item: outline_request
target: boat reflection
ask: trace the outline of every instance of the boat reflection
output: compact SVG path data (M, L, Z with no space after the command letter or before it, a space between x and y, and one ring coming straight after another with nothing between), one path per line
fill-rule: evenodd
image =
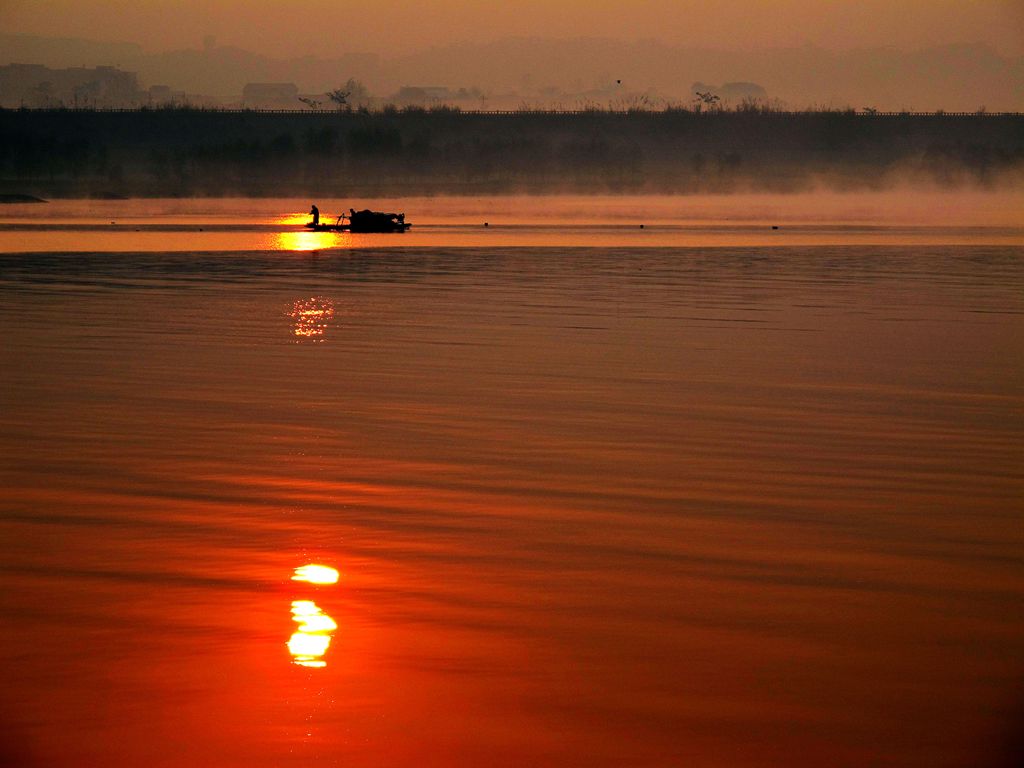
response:
M330 321L334 316L334 306L332 300L321 297L312 297L295 301L289 314L293 321L293 332L298 340L307 340L317 342L323 342Z

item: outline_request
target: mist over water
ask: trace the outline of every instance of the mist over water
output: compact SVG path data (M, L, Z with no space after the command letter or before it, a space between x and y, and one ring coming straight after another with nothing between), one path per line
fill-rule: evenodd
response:
M406 236L314 239L301 226L309 200L68 202L0 210L0 622L2 749L27 766L422 765L1005 766L1024 691L1022 544L1024 237L1013 195L365 200L366 206L403 210L415 226ZM318 200L324 214L347 209L349 200Z

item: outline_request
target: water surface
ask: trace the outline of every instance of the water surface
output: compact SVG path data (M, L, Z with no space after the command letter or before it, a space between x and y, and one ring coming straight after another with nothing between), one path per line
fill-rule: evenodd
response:
M304 202L208 202L70 203L0 212L0 618L1 622L0 759L31 766L551 765L854 766L1006 766L1024 703L1024 527L1021 522L1024 427L1024 243L1010 213L980 202L969 216L940 223L913 206L845 199L826 211L767 199L760 219L747 200L618 200L621 211L660 212L648 230L617 222L595 231L611 202L598 200L592 222L579 214L587 199L507 202L506 223L471 221L477 202L433 200L435 219L398 200L423 233L306 246L300 226ZM294 569L315 563L338 569L337 583L316 584ZM115 203L130 224L108 233L102 223ZM790 226L800 237L771 240Z

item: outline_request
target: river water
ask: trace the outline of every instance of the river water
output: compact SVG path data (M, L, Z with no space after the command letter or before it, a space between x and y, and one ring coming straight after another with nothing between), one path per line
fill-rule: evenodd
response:
M76 201L0 209L0 763L29 766L664 766L1011 766L1024 710L1024 236L1018 195L769 198L539 198L370 201L415 223L406 235L356 236L302 231L308 201ZM349 206L328 200L324 218Z

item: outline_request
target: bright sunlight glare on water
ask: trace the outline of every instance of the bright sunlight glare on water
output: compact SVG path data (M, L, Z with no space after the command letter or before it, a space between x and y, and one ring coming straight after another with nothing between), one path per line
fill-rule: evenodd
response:
M291 580L307 582L314 584L325 585L333 584L337 582L339 578L339 572L335 569L328 566L316 564L311 564L297 567Z
M327 666L323 657L331 644L332 632L337 629L337 624L331 617L324 613L316 603L306 600L297 600L292 602L292 619L299 625L288 641L287 645L296 665L319 668Z

